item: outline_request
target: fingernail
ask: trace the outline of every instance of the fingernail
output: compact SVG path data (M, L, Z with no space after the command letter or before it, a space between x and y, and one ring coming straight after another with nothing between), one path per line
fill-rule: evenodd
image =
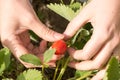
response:
M54 33L54 37L57 39L63 39L64 37L64 35L56 33L55 35Z

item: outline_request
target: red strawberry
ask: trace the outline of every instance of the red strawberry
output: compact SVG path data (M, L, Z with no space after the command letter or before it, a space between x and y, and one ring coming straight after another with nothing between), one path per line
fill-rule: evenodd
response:
M64 54L67 48L66 42L64 40L60 40L58 41L57 41L52 44L52 48L56 49L55 55L56 53L56 55L60 55Z

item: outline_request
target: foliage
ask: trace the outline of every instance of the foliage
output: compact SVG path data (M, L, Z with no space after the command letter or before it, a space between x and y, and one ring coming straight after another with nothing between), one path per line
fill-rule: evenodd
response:
M25 54L21 56L20 59L25 62L30 63L34 65L40 66L42 64L39 58L31 54Z
M46 6L53 11L61 16L69 21L71 21L82 9L87 3L83 3L83 6L82 4L78 2L74 2L74 0L71 0L71 3L69 5L61 4L55 4L57 3L53 4L52 3ZM85 44L89 39L91 35L92 27L90 23L87 24L82 28L78 30L78 31L72 39L71 41L70 39L70 46L75 47L77 49L82 49Z
M27 69L29 70L25 71L22 73L17 77L17 80L42 80L43 77L41 72L37 70L33 69Z
M0 76L1 76L4 70L7 69L10 63L10 56L11 54L8 48L4 48L0 50Z
M52 4L48 5L48 9L49 8L57 13L62 16L69 21L72 19L73 19L73 18L75 15L75 13L72 9L65 5L61 4L54 4L50 3ZM64 13L66 14L63 14Z
M72 1L72 3L70 5L56 4L52 4L48 5L48 8L52 10L63 17L69 21L71 21L78 13L79 12L81 11L81 7L82 8L80 3L74 3L73 4L73 0ZM85 44L89 39L92 33L92 29L93 30L91 25L90 24L90 23L87 24L83 27L87 26L87 27L83 29L83 28L79 30L78 31L74 37L72 39L70 43L70 47L71 45L73 46L77 49L82 49ZM107 67L106 76L105 75L104 80L114 80L112 79L116 80L120 80L120 72L118 60L112 57L109 62ZM92 72L93 71L78 71L77 69L75 77L68 80L76 79L75 80L80 80L88 77ZM78 76L80 77L77 79L76 78ZM86 28L89 26L89 29ZM78 45L79 43L80 47ZM77 42L77 46L76 44Z
M0 50L0 80L2 77L2 80L15 80L13 79L22 80L48 80L48 74L45 74L46 70L49 66L47 64L52 58L55 53L55 49L49 48L44 52L44 58L42 62L38 57L34 56L36 55L28 54L23 55L19 58L23 61L37 66L41 66L42 67L31 69L27 69L20 65L16 66L13 62L15 62L15 60L13 60L13 56L11 59L11 54L9 50L10 49L4 48ZM56 13L63 17L69 21L71 21L82 9L87 3L84 3L82 4L73 0L71 0L70 4L68 5L66 5L62 3L59 4L55 3L50 3L47 7ZM70 39L72 40L67 41L68 46L71 46L77 49L82 49L86 43L90 38L92 34L93 29L91 24L89 23L82 27L84 28L79 29L77 33ZM65 72L68 68L68 64L71 59L68 54L67 51L66 53L60 60L56 61L56 68L54 68L54 75L52 76L52 80L62 80L63 75L66 75ZM107 68L106 73L104 77L104 80L120 80L120 65L118 60L114 57L112 57L107 65ZM94 70L90 71L85 71L75 70L75 73L73 77L70 77L65 80L87 80L89 79L96 74L99 70L95 71ZM30 35L31 39L32 40L37 43L39 43L39 38L34 32L30 31ZM16 74L14 79L11 77L6 77L5 78L4 73L8 72L8 70L10 74L14 72L14 74ZM43 62L45 63L42 63Z
M47 50L46 50L44 54L44 63L45 63L49 62L55 53L56 50L51 48Z
M107 70L105 76L103 80L120 80L120 69L118 60L114 57L112 57L109 62L107 66Z
M4 78L6 79L1 79L4 80L12 80L14 79Z
M53 4L52 3L46 6L48 7L48 8L52 10L56 13L63 17L69 21L71 21L80 11L83 7L80 3L76 2L74 3L69 4L71 5L65 5L61 3L62 4L55 4L57 3Z

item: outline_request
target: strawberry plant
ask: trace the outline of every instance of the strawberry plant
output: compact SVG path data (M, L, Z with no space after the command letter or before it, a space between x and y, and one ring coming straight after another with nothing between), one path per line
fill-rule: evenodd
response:
M99 70L85 71L75 70L68 67L68 64L71 59L66 51L67 47L73 47L76 49L82 49L86 43L90 38L91 37L93 28L92 27L90 23L87 23L84 27L79 30L78 31L69 41L60 40L52 43L49 43L47 50L44 53L43 57L44 57L42 62L37 56L31 54L27 54L20 56L20 59L25 62L30 63L38 67L36 68L30 69L26 69L23 65L16 61L14 57L11 54L10 50L6 48L2 48L0 51L0 80L90 80L90 78L96 74ZM72 0L71 0L70 4L63 4L65 3L61 0L61 3L57 4L58 3L51 3L47 5L48 8L53 11L57 14L69 21L71 21L82 9L88 2L86 2L82 4L79 2ZM107 65L107 69L103 80L120 80L120 66L119 62L115 57L111 57L111 58ZM56 61L56 67L52 68L47 64L52 60L53 55L61 56L61 58ZM39 37L31 31L30 30L31 40L34 41L36 43L40 42L39 41ZM63 77L67 75L66 71L68 70L68 73L73 73L75 74L64 79ZM48 71L52 71L52 74L48 74L47 73ZM49 76L47 75L51 75L52 77L53 78L49 78Z

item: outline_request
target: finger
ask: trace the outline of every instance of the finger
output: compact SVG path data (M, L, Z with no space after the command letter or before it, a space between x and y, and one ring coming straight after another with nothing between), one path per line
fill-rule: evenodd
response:
M75 50L75 49L70 47L69 49L68 47L68 52L71 57L77 60L81 60L81 58L80 58L82 55L82 50Z
M28 53L30 52L25 48L24 44L23 44L18 36L11 35L11 37L9 37L9 38L4 40L5 46L8 47L16 58L17 59L26 67L29 68L36 67L34 65L24 62L20 59L20 55L21 56Z
M34 49L34 46L31 42L30 44L28 44L27 48L30 52L31 50L31 54L33 49Z
M90 6L88 5L85 7L84 8L81 12L80 10L80 13L71 21L70 22L67 27L65 31L64 30L65 38L66 39L67 39L73 36L78 30L79 29L85 24L87 23L91 16L91 14L90 10L88 10Z
M27 26L31 26L29 28L38 35L38 36L47 41L51 41L51 42L59 40L64 38L64 35L56 32L52 30L47 27L41 22L38 20L33 20L33 22Z
M40 42L39 51L40 49L40 53L44 53L47 48L47 41L43 40Z
M62 58L64 56L62 55L53 55L52 59L47 63L51 66L49 67L56 67L56 61Z
M99 65L96 67L94 66L94 69L99 69L106 65L106 64L109 60L113 53L113 52L119 43L119 40L115 39L118 37L114 37L112 38L111 36L111 38L105 45L101 51L95 56L93 60L93 64L95 65Z
M78 60L87 60L91 59L94 55L100 51L100 50L105 44L109 38L104 35L101 34L100 30L97 31L96 29L93 33L93 35L92 35L90 40L86 43L83 49L84 50L76 50L69 48L68 51L70 55L74 58Z
M109 41L101 50L94 58L93 60L89 60L80 62L74 62L70 63L70 66L79 70L88 70L99 69L103 67L108 61L110 57L111 56L113 51L116 46L114 45L117 45L113 42L112 44L112 41Z
M120 45L119 45L114 49L113 53L113 57L114 55L120 62Z
M107 69L103 69L99 71L91 80L103 80L106 70Z
M43 24L38 18L33 9L31 5L29 5L30 9L29 10L31 11L27 11L25 16L21 17L20 24L25 27L21 27L24 29L29 29L33 31L35 33L40 37L47 41L53 41L51 42L59 40L64 38L64 35L56 32L50 29ZM24 21L23 19L24 17ZM28 18L25 18L26 17Z
M29 53L28 52L24 46L24 45L21 41L19 37L14 35L12 35L8 38L7 39L3 39L3 41L4 45L10 49L14 54L17 58L21 56L23 54ZM20 49L20 50L19 51L19 49Z
M40 51L35 55L39 57L42 62L43 62L43 55L45 51L47 48L47 41L43 40L40 42L38 49L39 48L38 50Z
M28 31L25 31L20 34L18 34L20 38L20 39L23 43L25 47L29 47L28 46L30 43L30 37Z
M64 55L53 55L51 62L52 61L56 61L62 58Z

